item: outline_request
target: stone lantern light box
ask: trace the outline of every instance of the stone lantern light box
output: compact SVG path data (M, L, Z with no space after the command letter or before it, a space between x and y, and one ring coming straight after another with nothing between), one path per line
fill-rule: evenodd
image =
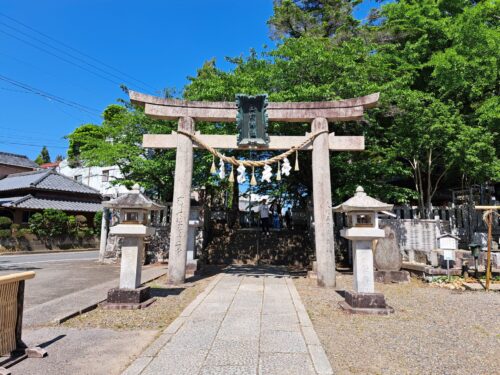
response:
M376 239L385 237L385 231L379 228L378 212L393 210L393 205L379 201L367 195L362 187L359 185L354 196L338 206L334 207L334 211L343 212L347 215L347 221L348 227L341 230L341 236L352 241L354 260L353 258L354 293L346 291L345 298L345 302L341 302L341 307L352 313L365 313L388 314L394 310L386 305L384 296L380 293L375 293L374 286L374 271L372 245L372 241Z
M140 187L136 183L131 191L112 200L103 202L104 207L113 209L119 212L120 219L120 223L110 228L110 233L123 238L121 257L120 280L119 288L109 289L106 307L109 308L136 309L145 307L155 301L150 296L150 292L149 287L140 287L141 283L141 271L143 262L144 248L144 238L154 234L154 228L150 227L150 212L162 210L163 206L156 203L145 196L140 192Z

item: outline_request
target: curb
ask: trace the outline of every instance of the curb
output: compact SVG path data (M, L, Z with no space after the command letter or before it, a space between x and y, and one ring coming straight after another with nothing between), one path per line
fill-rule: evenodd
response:
M83 249L55 250L40 250L26 251L8 252L4 252L0 253L0 258L1 256L16 255L27 255L34 254L32 255L43 254L65 253L81 252L85 252L96 251L100 250L97 248L86 248L88 249Z

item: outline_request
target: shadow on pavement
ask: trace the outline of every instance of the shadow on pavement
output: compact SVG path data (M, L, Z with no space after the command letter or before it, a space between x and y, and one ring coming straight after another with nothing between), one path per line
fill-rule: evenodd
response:
M23 271L36 270L41 269L38 267L27 266L25 267L21 266L9 265L0 265L0 271Z
M0 357L0 367L5 366L5 368L11 368L16 365L18 364L22 361L28 358L26 354L25 354L23 350L20 354L14 354L7 357ZM35 346L35 347L39 347L43 349L58 341L62 339L67 336L64 334L60 335L59 335L52 339L44 342Z
M167 297L173 295L178 295L183 292L186 288L162 288L152 287L151 286L150 291L152 297Z
M275 277L280 278L289 276L288 270L286 266L280 266L240 265L233 265L223 271L224 273L237 275L240 276L266 277Z

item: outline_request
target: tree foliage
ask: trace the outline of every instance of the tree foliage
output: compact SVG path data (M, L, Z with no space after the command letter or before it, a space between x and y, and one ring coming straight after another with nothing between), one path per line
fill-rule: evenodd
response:
M51 161L50 155L48 150L46 146L43 146L43 147L40 153L35 160L35 162L39 165L46 163L50 163Z
M496 0L471 1L467 0L402 0L385 3L370 15L368 23L360 23L353 17L352 10L360 0L276 0L269 24L278 42L276 47L259 54L253 50L246 56L226 58L234 67L228 71L218 69L215 59L207 61L190 80L183 93L184 98L191 100L232 101L237 93L268 93L270 101L319 101L355 97L381 91L380 106L367 112L364 121L330 124L330 130L339 135L365 135L367 149L362 152L343 152L330 154L334 203L351 196L357 184L362 184L368 193L394 203L412 202L419 204L423 216L430 216L430 203L442 187L500 181L499 144L500 113L498 68L500 48L499 14L500 2ZM126 176L124 183L140 182L167 200L171 195L173 183L174 152L157 150L153 153L140 147L143 133L169 133L176 124L147 118L141 109L127 104L107 107L101 125L85 125L70 135L69 157L91 165L118 164ZM310 152L299 152L301 170L277 183L259 185L259 189L296 202L307 200L312 192ZM205 186L212 197L232 189L227 182L213 178L208 172L212 157L205 152L195 151L194 186ZM302 135L310 130L310 124L271 123L269 129L272 135ZM206 134L236 134L235 124L197 123L197 129ZM258 154L227 151L243 158L259 158ZM259 155L263 159L272 153Z

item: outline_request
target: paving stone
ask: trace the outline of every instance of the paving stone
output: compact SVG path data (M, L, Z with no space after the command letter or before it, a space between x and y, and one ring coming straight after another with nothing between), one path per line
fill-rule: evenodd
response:
M261 333L260 348L261 352L266 353L307 353L307 347L301 332L279 331L264 331Z
M259 375L316 375L310 358L308 354L294 353L263 353L260 358L259 363Z
M249 342L249 341L238 341L230 340L232 341L216 340L213 345L205 361L205 366L252 366L257 369L259 353L259 346L258 341Z
M177 348L175 349L165 349L159 352L157 357L154 358L140 375L156 375L160 374L183 375L188 375L197 374L201 368L204 360L209 350L200 350L186 349L184 350Z
M199 375L257 375L257 370L255 367L243 366L211 366L207 367L204 367Z
M180 331L176 333L166 347L168 348L203 349L209 349L217 333L218 326L208 325L195 325L189 322L188 321Z

